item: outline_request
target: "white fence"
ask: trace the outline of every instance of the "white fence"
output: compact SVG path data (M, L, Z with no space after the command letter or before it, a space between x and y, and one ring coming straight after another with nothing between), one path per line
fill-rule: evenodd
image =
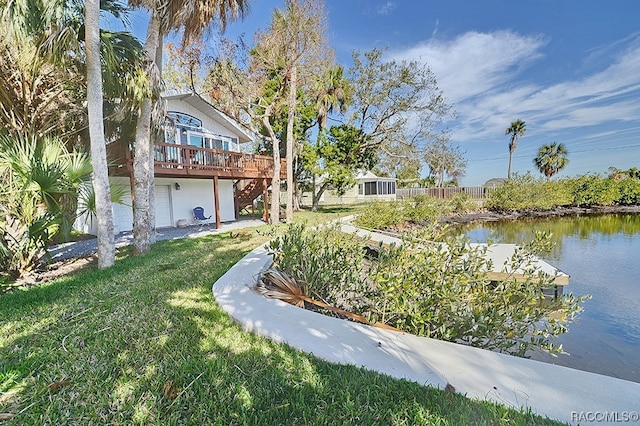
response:
M396 196L400 199L409 198L418 195L425 195L436 198L445 199L449 199L458 193L465 193L469 195L474 199L481 199L485 198L485 187L432 187L430 188L404 188L396 190Z

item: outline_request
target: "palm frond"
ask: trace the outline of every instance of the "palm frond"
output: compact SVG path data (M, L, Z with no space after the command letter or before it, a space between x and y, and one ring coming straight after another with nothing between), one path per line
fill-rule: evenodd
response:
M254 290L260 294L266 297L280 300L304 309L304 303L307 302L314 305L334 312L359 322L376 327L400 332L401 330L383 323L378 322L372 323L363 316L335 307L309 297L305 294L306 290L306 285L300 284L297 280L286 273L275 268L264 270L258 277Z

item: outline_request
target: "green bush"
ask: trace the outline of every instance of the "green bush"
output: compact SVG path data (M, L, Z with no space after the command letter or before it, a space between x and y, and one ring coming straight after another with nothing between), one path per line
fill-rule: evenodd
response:
M518 210L546 210L561 206L570 205L572 201L570 190L564 180L554 181L549 181L535 178L529 173L522 175L517 175L500 186L491 190L484 206L490 209L503 211Z
M610 206L618 203L620 199L620 188L616 181L591 174L592 175L585 175L575 178L570 181L570 185L573 193L573 204L580 206L592 206L596 205L603 206Z
M618 204L625 205L640 205L640 180L631 178L627 178L619 181L618 180L619 196Z
M290 225L285 234L271 241L269 248L279 269L303 282L305 287L306 293L335 306L345 306L344 294L350 294L360 287L361 279L360 268L356 267L363 264L365 255L363 248L365 241L357 236L340 232L333 228L317 229L313 231L308 230L304 225ZM354 307L348 304L348 310Z
M364 241L352 236L345 235L334 229L314 231L295 226L271 244L276 267L305 282L313 296L334 306L366 316L373 322L380 321L413 334L451 341L523 356L531 349L555 353L563 350L552 339L567 331L567 325L581 309L580 304L585 298L576 299L570 293L554 304L545 301L541 289L550 286L553 278L541 276L531 263L533 250L549 240L539 236L531 246L518 251L510 261L511 268L525 270L525 280L511 278L496 284L487 279L488 260L484 256L484 248L471 248L465 239L444 237L445 243L434 243L443 235L434 225L406 238L401 246L378 247L377 260L368 259L362 254Z
M462 213L472 211L476 208L476 205L469 194L465 192L458 192L451 198L450 202L450 206L453 212Z
M406 222L407 219L402 202L380 202L376 201L368 204L360 213L356 221L359 226L368 229L384 229Z
M433 222L437 220L439 216L450 213L453 209L450 201L436 198L425 195L417 195L405 202L405 206L407 221L418 223Z

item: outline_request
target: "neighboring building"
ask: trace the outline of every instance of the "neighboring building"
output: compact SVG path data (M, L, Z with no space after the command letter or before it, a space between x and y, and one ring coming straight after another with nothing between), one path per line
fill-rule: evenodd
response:
M338 195L336 191L330 190L326 190L320 199L319 204L331 205L336 204L352 204L376 200L387 201L391 201L396 200L396 178L378 177L370 171L360 171L356 176L357 184L350 188L342 195ZM308 205L312 205L312 195L306 192L303 196L303 204ZM321 180L317 185L321 185Z
M198 223L193 214L194 207L204 207L205 215L212 217L206 221L218 225L223 222L236 220L239 211L261 195L266 197L273 175L273 157L241 153L241 145L252 141L251 135L232 119L218 110L200 96L189 93L165 96L167 115L163 141L156 142L154 151L155 199L156 228L171 227ZM110 165L109 173L112 184L123 186L127 193L125 199L130 200L133 180L132 144L115 143L107 145ZM113 204L115 232L133 230L133 213L130 201L127 205ZM85 232L95 234L96 228L92 220L85 221L82 227ZM283 161L281 176L287 171ZM265 207L265 220L269 217Z
M483 186L488 189L492 189L500 186L507 182L507 178L492 178L485 182Z

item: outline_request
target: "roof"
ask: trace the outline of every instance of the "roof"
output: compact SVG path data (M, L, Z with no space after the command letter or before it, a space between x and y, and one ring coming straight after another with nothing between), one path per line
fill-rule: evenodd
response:
M380 177L374 174L373 172L364 170L360 170L355 177L358 180L380 180L393 181L397 180L396 178L386 177Z
M235 120L216 108L209 102L199 95L193 92L181 93L174 93L168 92L162 95L162 98L168 100L178 100L187 103L195 108L220 121L226 126L230 127L238 133L240 143L251 142L253 139L250 133L239 123Z

